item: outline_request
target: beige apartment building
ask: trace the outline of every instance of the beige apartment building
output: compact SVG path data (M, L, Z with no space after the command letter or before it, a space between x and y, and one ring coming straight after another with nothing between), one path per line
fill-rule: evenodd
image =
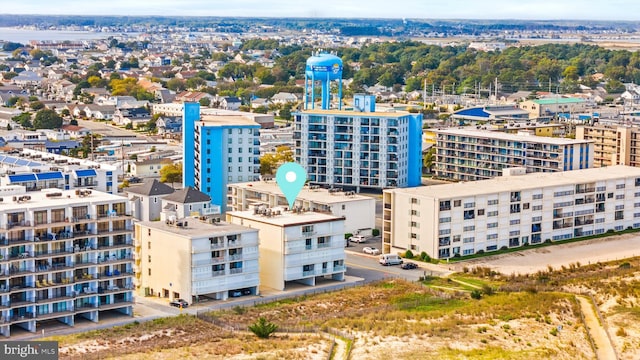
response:
M256 208L252 211L235 211L227 212L227 221L234 224L246 226L259 230L260 246L260 286L265 286L278 290L284 290L287 283L294 282L314 286L319 278L343 281L346 270L345 259L344 218L328 214L303 211L285 211L281 208L265 209Z
M578 126L576 129L576 139L593 141L594 147L594 167L600 167L616 165L627 165L636 167L640 166L640 129L635 127L621 126L597 125L599 126Z
M259 277L258 272L258 230L243 226L212 221L213 218L184 218L182 219L168 219L164 221L142 222L136 223L135 233L136 245L136 267L139 274L138 281L139 289L142 294L174 299L182 298L191 303L197 302L204 296L219 300L224 300L237 294L258 294Z

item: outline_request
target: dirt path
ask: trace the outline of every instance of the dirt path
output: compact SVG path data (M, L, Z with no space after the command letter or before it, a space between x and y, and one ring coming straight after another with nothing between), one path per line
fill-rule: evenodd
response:
M588 331L596 347L596 351L597 359L604 360L613 360L617 359L615 351L611 343L604 327L599 322L594 306L589 298L577 295L576 298L578 299Z
M452 278L448 278L454 282L458 283L462 285L477 289L482 289L482 287L459 280Z
M347 360L347 354L346 352L347 348L346 341L341 338L336 336L335 338L334 336L335 346L333 350L333 355L332 359L337 360Z

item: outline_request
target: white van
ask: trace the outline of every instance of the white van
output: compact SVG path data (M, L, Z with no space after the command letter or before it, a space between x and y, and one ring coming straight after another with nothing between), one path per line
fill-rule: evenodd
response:
M395 254L381 254L379 260L380 264L385 265L383 266L394 265L398 265L403 263L403 262L402 258Z

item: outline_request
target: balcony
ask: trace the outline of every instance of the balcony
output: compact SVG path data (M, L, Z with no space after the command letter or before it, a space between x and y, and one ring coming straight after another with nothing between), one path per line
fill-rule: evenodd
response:
M37 320L42 320L51 319L55 318L68 316L74 314L74 312L69 310L64 310L66 311L57 311L45 313L39 313L35 316Z
M315 270L306 270L308 271L303 271L302 274L303 277L314 276L315 276Z
M118 308L128 306L132 306L134 302L128 301L115 301L117 302L99 304L98 308L101 310L106 310Z
M231 269L230 270L230 274L239 274L243 272L243 269L241 268L233 268Z
M346 271L346 266L344 265L334 265L333 267L333 271L336 272L341 272Z

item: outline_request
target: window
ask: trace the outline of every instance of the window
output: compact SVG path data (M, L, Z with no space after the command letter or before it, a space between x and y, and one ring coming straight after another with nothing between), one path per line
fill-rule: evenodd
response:
M463 229L463 231L467 232L468 231L473 231L475 230L475 226L471 225L473 226L465 226Z
M516 225L520 224L520 219L512 219L514 220L510 220L510 225Z
M451 222L451 217L444 217L439 219L439 223L447 223Z
M411 233L410 236L411 239L417 239L417 234L415 233Z
M460 235L454 235L453 238L453 242L459 242L461 237Z
M487 235L487 240L493 240L498 238L498 234L491 234Z
M615 214L615 220L623 220L624 218L624 211L620 210L622 211L616 211Z
M410 226L413 227L418 227L418 226L417 222L413 221L411 221Z
M346 205L344 203L341 207L342 210L345 210L346 209Z
M625 188L625 184L617 184L616 187L616 189L623 189Z
M440 211L446 211L451 209L451 202L449 201L440 201Z
M465 220L474 219L475 217L475 211L473 210L465 210L464 213L464 218Z
M523 206L523 210L528 210L530 206L530 204L528 203L524 203Z
M533 197L534 200L538 200L543 198L543 194L541 193L539 194L534 194Z
M488 205L497 205L499 203L498 199L493 199L488 201Z
M463 243L473 243L475 241L475 237L466 237L463 239Z
M510 213L520 213L520 204L511 204L510 209Z
M499 216L498 215L498 211L489 211L487 215L489 217Z
M411 204L419 204L418 199L416 198L411 198Z
M149 268L148 271L148 276L151 276L151 268Z
M477 215L479 216L483 216L485 214L485 210L483 209L478 209L477 211Z
M439 231L439 235L447 235L451 233L451 229L440 229Z
M460 207L461 205L461 200L455 200L454 203L454 207Z
M497 228L498 226L498 222L492 222L494 223L489 223L487 224L487 228Z
M510 197L511 198L511 202L517 202L521 200L521 194L518 190L518 192L511 192Z
M450 245L450 237L446 236L448 237L440 237L439 240L439 246L446 246Z
M625 195L623 194L619 194L615 196L616 201L617 200L620 200L625 198Z
M149 242L151 241L147 242L148 245L148 249L151 249L151 242Z
M534 205L532 209L534 211L538 211L542 210L543 206L541 205Z
M307 238L306 240L305 238L305 249L308 250L312 249L312 240L311 238Z
M469 202L464 204L464 208L471 208L475 207L475 202Z
M412 216L416 216L418 215L418 211L416 210L411 210L411 214Z

